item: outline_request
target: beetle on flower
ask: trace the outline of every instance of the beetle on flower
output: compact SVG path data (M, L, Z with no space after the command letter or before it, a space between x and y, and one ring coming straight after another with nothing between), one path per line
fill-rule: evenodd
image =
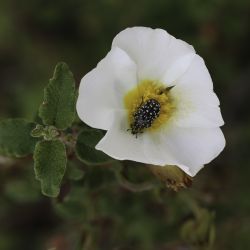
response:
M105 58L98 63L97 67L84 76L80 84L79 95L77 102L77 111L80 118L89 125L95 128L107 130L106 134L96 146L96 149L100 150L118 160L130 160L155 165L176 165L189 175L193 176L206 164L218 156L225 146L225 140L220 127L224 123L220 112L219 101L213 90L213 84L209 73L202 58L196 54L194 48L185 42L175 38L162 29L154 29L143 27L126 28L114 38L111 49Z

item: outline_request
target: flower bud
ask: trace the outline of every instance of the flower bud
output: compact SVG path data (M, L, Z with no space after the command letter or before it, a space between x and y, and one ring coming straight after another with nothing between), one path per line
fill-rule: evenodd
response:
M178 167L173 165L159 166L153 165L149 165L149 168L152 173L169 188L175 191L179 191L180 189L190 187L192 184L192 177L191 177L184 172L179 168Z

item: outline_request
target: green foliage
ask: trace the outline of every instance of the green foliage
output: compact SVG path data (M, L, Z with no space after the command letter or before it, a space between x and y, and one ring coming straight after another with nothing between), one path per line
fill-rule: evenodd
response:
M84 171L81 169L80 169L71 162L68 162L67 169L67 175L69 179L73 181L77 181L81 180L84 176Z
M59 133L55 127L53 126L47 126L43 127L43 126L39 124L35 127L36 128L32 130L31 135L31 136L39 138L39 137L43 137L45 141L46 140L52 140L56 138L59 134Z
M113 161L113 159L108 156L104 153L95 149L96 144L102 139L103 135L101 131L100 130L92 129L87 129L82 131L79 135L77 139L76 148L76 153L78 158L84 163L88 165L97 165L102 164L109 163Z
M65 172L66 168L66 164L67 160L65 147L63 143L57 139L53 141L42 141L36 144L34 155L34 159L35 165L34 165L36 177L41 183L42 193L47 196L54 197L58 196L60 189L61 182Z
M35 126L35 124L27 121L23 119L6 119L8 120L4 120L0 121L0 154L6 156L22 157L32 153L34 150L35 144L37 141L37 139L31 137L30 134L32 130Z
M215 232L214 219L215 215L214 212L209 212L208 210L199 208L199 209L194 219L190 219L182 226L181 231L181 235L182 239L188 243L196 245L205 246L212 246L215 240Z
M63 202L56 202L55 200L54 204L56 211L58 215L64 218L81 220L84 219L86 220L86 199L88 199L87 195L88 195L82 187L73 187L64 199Z
M44 125L52 125L60 129L65 129L69 127L72 123L75 117L75 109L76 97L75 84L74 80L73 75L65 63L58 63L55 69L53 77L44 91L44 101L40 107L39 114L43 121Z
M35 180L33 176L33 179L34 181L26 179L22 180L20 179L16 179L9 181L5 187L5 195L10 199L14 201L19 203L28 202L34 202L40 199L40 195L39 189L36 184L35 186L33 183Z

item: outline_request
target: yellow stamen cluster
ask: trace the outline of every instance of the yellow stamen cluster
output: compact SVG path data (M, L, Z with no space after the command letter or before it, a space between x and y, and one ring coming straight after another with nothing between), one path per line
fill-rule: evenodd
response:
M134 121L134 114L139 107L149 99L153 99L157 101L160 105L160 112L159 117L157 117L149 128L146 128L147 131L154 131L164 126L171 117L175 109L175 104L173 99L171 96L171 91L162 84L156 81L148 80L143 80L133 89L126 94L124 98L124 105L128 112L128 121L130 126Z

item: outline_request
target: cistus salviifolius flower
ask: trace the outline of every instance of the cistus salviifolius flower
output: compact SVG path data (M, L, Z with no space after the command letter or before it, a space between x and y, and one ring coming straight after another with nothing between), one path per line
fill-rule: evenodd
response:
M193 176L206 164L218 156L225 146L225 140L220 127L224 124L219 105L219 101L213 90L213 82L202 58L197 54L192 46L181 40L177 39L161 29L153 29L145 27L134 27L123 30L114 38L110 52L98 64L95 68L83 77L80 84L77 106L77 112L82 121L92 127L108 131L95 148L118 160L130 160L159 166L176 165L189 175Z

